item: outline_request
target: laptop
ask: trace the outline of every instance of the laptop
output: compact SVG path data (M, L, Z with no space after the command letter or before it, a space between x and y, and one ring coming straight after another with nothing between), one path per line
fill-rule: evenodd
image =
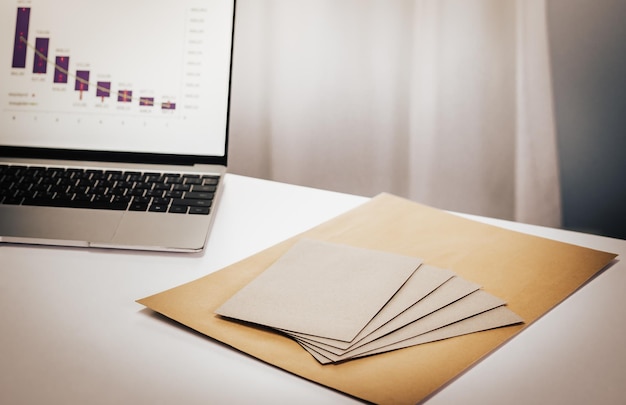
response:
M0 242L104 248L182 252L197 252L204 250L218 207L227 163L229 96L235 7L234 0L183 0L160 2L141 0L75 1L65 0L2 0L0 7L0 224Z

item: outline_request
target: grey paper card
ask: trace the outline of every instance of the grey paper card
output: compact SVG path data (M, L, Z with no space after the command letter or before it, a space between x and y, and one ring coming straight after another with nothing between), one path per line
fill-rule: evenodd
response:
M359 333L402 286L422 263L422 259L384 252L305 239L297 243L256 278L234 295L216 310L216 314L270 327L349 342Z

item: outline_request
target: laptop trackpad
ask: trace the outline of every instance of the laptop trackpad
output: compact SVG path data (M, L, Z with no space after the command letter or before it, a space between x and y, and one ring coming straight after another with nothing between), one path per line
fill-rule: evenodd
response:
M127 211L124 216L110 244L112 246L130 246L141 249L153 249L179 251L200 251L204 246L207 236L211 217L203 215L172 214L145 212L137 212Z
M113 237L120 221L123 216L123 212L115 211L21 206L14 206L2 205L0 209L0 237L5 242L20 241L24 238L33 239L32 243L55 244L62 244L78 246L83 246L94 242L98 243L109 242Z

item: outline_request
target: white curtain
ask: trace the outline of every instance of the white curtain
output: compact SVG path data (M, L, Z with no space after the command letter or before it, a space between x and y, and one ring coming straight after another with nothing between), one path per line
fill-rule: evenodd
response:
M230 172L367 196L388 192L439 208L551 226L560 225L560 194L546 27L545 0L238 0L234 56L230 135Z

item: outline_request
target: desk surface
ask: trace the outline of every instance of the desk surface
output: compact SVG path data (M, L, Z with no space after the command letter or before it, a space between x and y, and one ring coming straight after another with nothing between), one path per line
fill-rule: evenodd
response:
M354 399L277 369L165 319L138 305L135 300L198 278L248 256L359 205L366 198L261 180L228 174L224 195L206 251L202 254L172 254L0 245L0 403L12 404L53 403L165 403L258 403L359 403ZM553 403L586 404L591 403L626 404L626 343L626 262L618 261L534 324L430 398L427 404ZM469 218L532 234L626 255L626 241L473 216Z

